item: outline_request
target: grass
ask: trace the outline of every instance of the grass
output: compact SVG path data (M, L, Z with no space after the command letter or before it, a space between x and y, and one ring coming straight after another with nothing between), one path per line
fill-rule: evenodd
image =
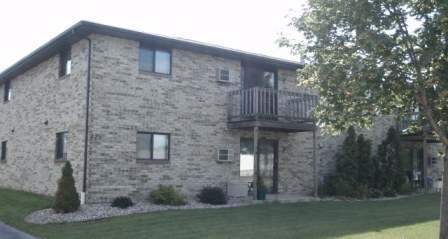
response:
M219 209L173 211L125 216L89 222L42 225L27 224L22 220L28 213L41 208L48 207L51 203L51 199L33 194L8 190L0 190L0 220L15 227L42 238L187 238L340 238L438 238L438 226L440 194L429 194L406 199L386 201L366 202L324 202L258 205L237 208Z

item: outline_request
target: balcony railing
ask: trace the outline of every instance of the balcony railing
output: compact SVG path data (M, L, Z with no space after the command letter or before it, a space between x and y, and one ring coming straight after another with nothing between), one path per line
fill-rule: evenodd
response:
M397 131L401 134L405 134L409 133L410 127L416 123L420 120L420 112L411 112L406 116L405 116L401 119L397 120ZM424 126L423 129L426 132L430 132L432 131L432 127L428 124Z
M257 119L286 121L291 122L312 122L314 119L314 109L318 103L318 98L316 95L292 92L258 87L253 88L228 92L228 121L232 122Z

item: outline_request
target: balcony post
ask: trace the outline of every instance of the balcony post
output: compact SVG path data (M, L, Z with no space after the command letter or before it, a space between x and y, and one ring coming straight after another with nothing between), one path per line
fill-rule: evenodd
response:
M424 135L423 144L423 169L422 171L423 187L426 191L428 189L427 180L427 163L428 165L427 157L428 151L427 147L428 147L426 136L426 132L424 132L423 135Z
M254 134L253 138L254 142L253 141L254 160L254 164L253 183L253 199L256 200L257 200L258 185L258 177L259 173L258 160L258 130L259 130L258 126L255 126L254 129Z
M314 197L318 198L318 177L317 168L316 149L316 128L316 121L313 121L313 164L314 188Z

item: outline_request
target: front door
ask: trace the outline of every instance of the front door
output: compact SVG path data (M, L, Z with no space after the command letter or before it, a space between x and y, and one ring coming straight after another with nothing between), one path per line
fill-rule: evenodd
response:
M423 149L405 149L403 150L405 166L405 171L408 181L414 183L414 185L419 187L423 187L424 174L423 169Z
M278 193L278 140L260 139L258 143L259 145L259 153L258 157L259 173L260 177L268 187L268 193ZM243 138L242 137L240 147L240 178L248 182L252 182L253 178L254 170L253 139Z
M275 116L277 112L277 106L276 108L277 100L277 96L274 90L278 88L277 76L275 70L271 68L263 67L259 66L247 65L244 69L244 79L242 85L243 89L250 89L256 87L261 88L261 90L256 92L251 93L254 95L248 97L253 97L251 100L253 104L257 103L258 104L253 106L252 110L258 112L258 114L265 116Z

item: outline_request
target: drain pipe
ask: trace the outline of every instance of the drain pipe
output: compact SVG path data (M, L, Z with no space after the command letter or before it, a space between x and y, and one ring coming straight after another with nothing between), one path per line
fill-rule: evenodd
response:
M84 153L83 174L83 180L81 196L81 204L85 204L86 191L87 171L88 148L89 132L89 123L90 101L90 97L91 75L90 76L91 69L91 58L92 44L92 40L87 37L83 38L88 41L88 56L87 77L86 102L85 132Z

